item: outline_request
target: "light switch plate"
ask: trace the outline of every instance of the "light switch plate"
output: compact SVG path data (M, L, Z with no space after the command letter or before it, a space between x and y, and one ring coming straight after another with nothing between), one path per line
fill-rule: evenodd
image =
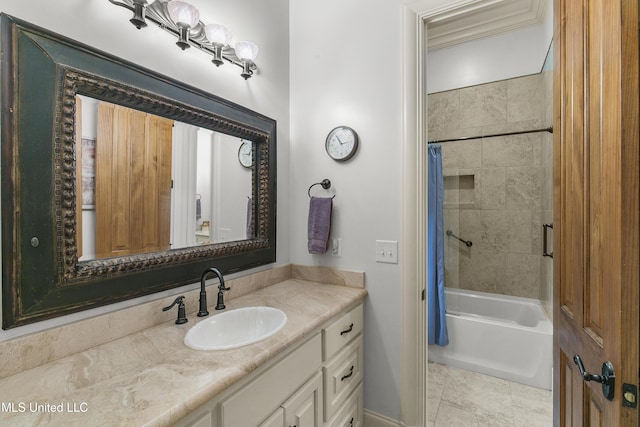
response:
M396 241L376 240L376 262L385 263L389 263L398 264L398 242Z

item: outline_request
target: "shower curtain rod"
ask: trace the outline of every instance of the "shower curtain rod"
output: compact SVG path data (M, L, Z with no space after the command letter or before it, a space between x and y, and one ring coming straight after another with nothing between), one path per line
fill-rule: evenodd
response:
M495 137L515 135L531 133L546 132L553 133L553 127L548 127L546 128L529 130L509 132L503 133L484 135L468 137L461 137L449 139L438 140L428 141L428 145L429 144L458 141L462 141L478 139Z

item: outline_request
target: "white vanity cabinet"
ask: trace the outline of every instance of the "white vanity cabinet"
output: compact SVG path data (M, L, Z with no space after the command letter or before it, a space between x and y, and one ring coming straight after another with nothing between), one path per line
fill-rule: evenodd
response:
M239 383L194 411L175 425L184 427L362 427L362 313L362 304L342 315L314 335L276 360L269 362Z

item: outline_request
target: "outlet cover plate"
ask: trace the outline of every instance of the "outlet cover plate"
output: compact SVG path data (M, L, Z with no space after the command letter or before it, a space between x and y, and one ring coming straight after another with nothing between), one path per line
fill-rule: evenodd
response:
M340 238L332 238L331 241L331 254L334 256L338 257L342 257L342 239Z

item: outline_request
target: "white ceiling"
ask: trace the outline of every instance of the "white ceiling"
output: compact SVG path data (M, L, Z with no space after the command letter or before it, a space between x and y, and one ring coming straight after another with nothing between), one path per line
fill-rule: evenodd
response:
M428 49L433 50L452 46L472 40L509 32L530 26L542 24L547 6L552 8L552 0L472 0L455 9L444 12L427 20Z

